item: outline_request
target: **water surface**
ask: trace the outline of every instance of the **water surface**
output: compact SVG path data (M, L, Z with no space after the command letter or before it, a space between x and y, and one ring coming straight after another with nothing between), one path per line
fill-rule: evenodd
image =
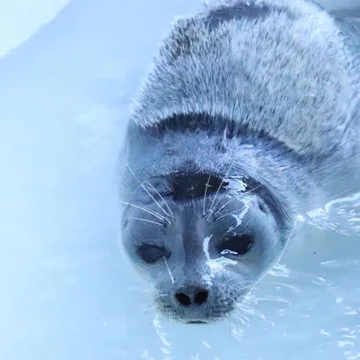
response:
M359 197L343 200L314 213L310 223L304 222L304 237L291 242L281 262L258 286L248 310L240 320L207 327L177 325L154 317L147 286L136 275L117 247L118 229L117 194L117 156L128 114L128 105L158 47L157 42L169 27L174 15L186 15L200 8L200 3L188 0L116 2L109 0L73 0L56 18L19 47L1 60L0 67L0 119L0 161L3 171L0 180L1 215L0 296L0 358L14 360L131 359L206 359L241 359L262 360L317 359L352 360L360 358L360 288Z

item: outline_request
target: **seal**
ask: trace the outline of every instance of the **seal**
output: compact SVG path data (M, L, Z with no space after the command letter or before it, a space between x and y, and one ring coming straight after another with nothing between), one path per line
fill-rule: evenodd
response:
M304 0L217 1L205 7L204 11L191 17L178 19L164 40L147 78L134 102L125 140L120 194L122 245L134 266L145 275L154 289L154 302L158 311L168 317L184 323L206 323L222 319L231 314L246 297L254 286L279 260L294 229L297 216L317 207L332 198L353 190L342 181L358 174L354 159L358 154L358 60L345 31L326 11L315 4ZM357 179L354 188L360 183Z

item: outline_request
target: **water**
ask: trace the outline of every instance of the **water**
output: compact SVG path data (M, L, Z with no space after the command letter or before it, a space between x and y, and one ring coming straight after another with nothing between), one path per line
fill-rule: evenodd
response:
M326 359L360 359L360 286L359 197L343 200L313 214L311 219L298 219L304 230L303 238L291 242L281 262L258 286L244 316L232 324L226 323L215 326L182 326L154 318L147 286L137 276L117 247L117 151L121 144L124 127L128 114L128 104L157 49L157 42L175 15L185 15L199 8L198 2L187 0L140 0L125 3L108 0L73 0L56 18L13 52L4 57L0 64L0 162L3 168L0 184L1 251L0 256L0 358L12 360L132 359L193 359L206 360L249 359L253 360Z

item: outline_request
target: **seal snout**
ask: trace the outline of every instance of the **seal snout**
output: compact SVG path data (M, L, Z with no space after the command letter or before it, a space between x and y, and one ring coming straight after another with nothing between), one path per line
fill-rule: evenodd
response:
M204 304L208 301L209 294L208 290L198 287L185 287L187 288L178 289L180 290L175 293L175 298L178 304L184 307L197 306L199 306Z

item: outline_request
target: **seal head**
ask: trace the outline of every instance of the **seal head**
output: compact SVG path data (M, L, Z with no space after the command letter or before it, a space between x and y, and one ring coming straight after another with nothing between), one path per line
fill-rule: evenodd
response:
M270 184L260 182L248 173L246 163L253 163L254 155L259 153L246 137L242 136L243 146L235 135L222 142L222 130L199 130L200 123L206 128L206 119L194 116L188 118L187 130L135 130L129 138L129 144L141 144L128 153L128 162L122 189L123 209L123 245L132 262L154 288L154 296L157 309L166 316L187 323L209 322L224 318L232 312L257 282L281 256L292 228L290 199L286 199ZM178 120L183 126L186 119ZM191 123L197 124L192 131ZM176 120L171 119L171 125L175 124ZM245 158L240 165L239 158Z

